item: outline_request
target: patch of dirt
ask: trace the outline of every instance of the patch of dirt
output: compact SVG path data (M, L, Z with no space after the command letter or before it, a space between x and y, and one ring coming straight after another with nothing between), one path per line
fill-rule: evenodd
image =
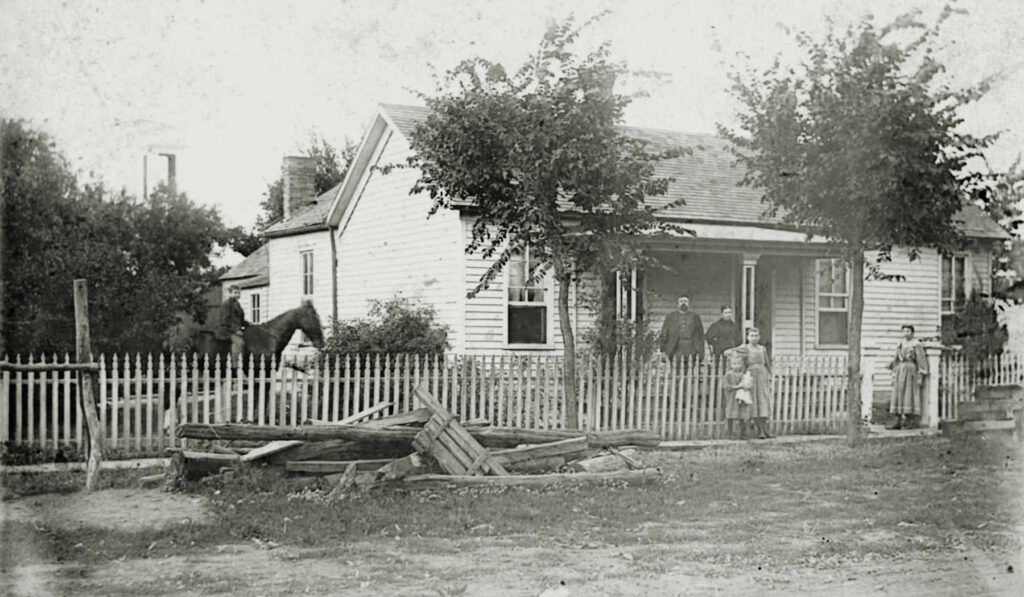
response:
M46 494L0 503L0 519L18 522L43 523L49 527L72 528L87 526L133 531L148 528L156 528L185 521L203 522L207 517L202 498L173 494L155 490L125 489L109 489L88 493L84 492L64 495Z

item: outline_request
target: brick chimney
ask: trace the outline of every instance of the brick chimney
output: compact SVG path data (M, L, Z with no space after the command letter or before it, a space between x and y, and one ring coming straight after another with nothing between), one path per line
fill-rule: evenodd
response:
M316 196L314 186L315 164L314 159L310 157L294 156L285 156L282 165L283 193L283 205L284 219L288 220L296 213L306 208L312 203Z

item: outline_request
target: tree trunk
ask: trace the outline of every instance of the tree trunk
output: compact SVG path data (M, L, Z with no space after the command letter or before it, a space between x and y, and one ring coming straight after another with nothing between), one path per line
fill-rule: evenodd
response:
M861 335L864 301L864 251L857 247L848 258L852 289L848 325L848 378L847 391L848 407L847 430L848 441L852 444L856 444L862 439L864 430L861 415L862 404L861 387Z
M559 284L558 311L563 341L564 366L563 385L563 390L565 397L566 423L567 429L579 429L577 393L576 360L574 332L569 312L569 296L571 285L571 277L565 270L564 264L556 262L555 271Z

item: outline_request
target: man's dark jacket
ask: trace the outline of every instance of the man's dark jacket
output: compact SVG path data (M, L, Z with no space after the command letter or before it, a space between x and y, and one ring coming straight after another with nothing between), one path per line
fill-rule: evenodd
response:
M229 340L234 333L242 329L246 322L244 318L244 311L236 298L231 297L221 305L220 319L216 334L217 340Z
M733 321L722 318L717 321L710 326L705 334L705 338L716 358L721 358L725 350L741 345L739 326Z
M680 355L684 356L703 355L704 351L704 329L699 316L692 311L681 312L677 309L668 314L663 325L659 339L662 352L672 358Z

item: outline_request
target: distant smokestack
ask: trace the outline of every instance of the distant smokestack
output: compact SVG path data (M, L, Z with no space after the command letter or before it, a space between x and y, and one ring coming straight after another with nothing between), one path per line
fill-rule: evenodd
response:
M314 180L315 170L314 158L298 156L286 156L283 161L282 167L283 189L283 204L284 220L288 219L311 204L315 198Z
M167 186L170 193L172 195L176 194L176 155L169 153L161 153L160 155L167 158Z

